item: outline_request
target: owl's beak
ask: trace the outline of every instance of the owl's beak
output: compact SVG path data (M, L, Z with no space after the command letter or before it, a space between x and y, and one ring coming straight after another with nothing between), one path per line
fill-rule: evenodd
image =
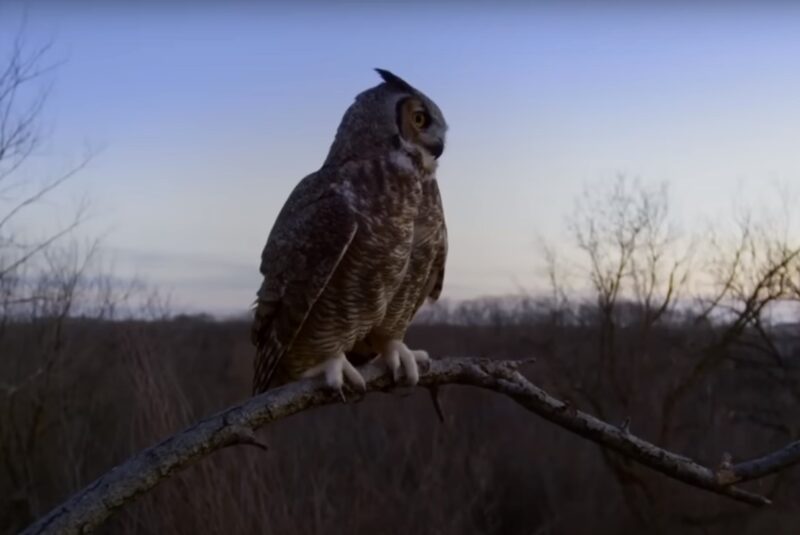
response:
M444 144L441 140L433 144L425 146L434 157L436 160L440 157L443 152L444 148Z

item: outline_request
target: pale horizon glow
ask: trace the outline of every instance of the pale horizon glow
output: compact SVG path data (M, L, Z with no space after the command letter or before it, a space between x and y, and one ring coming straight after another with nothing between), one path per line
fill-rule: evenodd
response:
M686 226L730 216L734 203L766 203L774 187L800 185L800 9L784 3L652 6L633 2L602 8L576 2L538 7L441 4L301 4L283 8L240 3L225 9L203 4L161 8L155 3L132 7L124 4L4 2L0 9L0 46L7 44L19 26L23 5L27 5L27 41L32 45L53 40L52 58L64 61L47 80L53 86L44 117L49 140L31 164L36 172L56 173L80 157L87 146L101 149L88 167L28 223L31 233L63 219L76 199L89 195L94 215L80 231L87 236L101 235L119 275L136 275L169 293L176 310L230 313L248 309L259 283L258 258L277 213L295 182L321 165L343 112L357 93L379 82L374 67L391 69L437 101L451 126L439 173L451 245L443 296L454 299L535 289L540 285L538 235L556 243L565 239L564 222L585 182L612 180L621 173L650 182L669 182L672 212Z

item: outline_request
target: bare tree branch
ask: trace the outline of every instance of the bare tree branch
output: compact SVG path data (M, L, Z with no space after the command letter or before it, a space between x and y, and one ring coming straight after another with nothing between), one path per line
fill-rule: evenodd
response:
M39 202L49 193L64 183L86 167L92 157L88 156L77 165L64 174L44 185L31 195L20 201L0 219L0 230L13 218L20 212L26 208Z
M241 444L265 448L255 439L254 430L268 423L314 407L339 402L339 394L320 387L318 382L309 380L290 384L247 400L212 416L136 455L107 473L54 509L24 531L25 535L51 533L86 533L97 527L116 510L151 489L177 471L221 448ZM582 412L551 396L518 373L522 361L504 361L470 358L448 358L434 361L420 376L420 385L429 388L455 384L475 386L504 394L524 407L551 422L677 480L753 505L767 505L771 503L767 498L733 486L737 482L760 478L800 462L800 442L795 442L774 453L739 464L732 464L727 453L719 469L711 469L682 456L662 449L631 434L627 426L614 426ZM394 388L390 375L380 368L368 365L363 374L369 391L386 391Z

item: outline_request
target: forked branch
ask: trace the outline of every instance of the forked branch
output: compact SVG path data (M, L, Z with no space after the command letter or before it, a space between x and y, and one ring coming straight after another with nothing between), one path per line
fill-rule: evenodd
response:
M24 534L62 533L67 534L87 533L97 527L114 511L149 490L182 468L224 447L239 444L264 447L256 438L253 431L268 423L314 407L340 402L338 394L322 388L314 381L301 381L267 392L216 414L140 453L114 468L27 528ZM660 448L631 434L626 424L615 426L582 412L555 398L530 382L517 371L522 361L500 361L470 358L448 358L434 361L420 376L420 385L428 388L458 384L482 388L506 395L524 407L551 422L677 480L760 507L771 503L767 498L733 486L737 483L764 477L800 462L800 442L795 442L769 455L734 465L726 456L718 468L709 468L684 457ZM378 367L368 367L363 373L369 392L390 390L394 385L388 374Z

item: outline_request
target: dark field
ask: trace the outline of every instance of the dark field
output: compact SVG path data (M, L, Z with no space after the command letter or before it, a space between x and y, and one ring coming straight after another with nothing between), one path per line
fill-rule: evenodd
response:
M393 394L374 394L357 404L331 406L283 420L261 432L271 451L238 446L214 455L167 481L112 517L101 531L107 533L721 533L795 533L800 509L800 473L795 468L748 486L775 499L772 508L756 509L682 484L645 469L542 420L498 395L463 386L442 391L447 424L439 423L426 391L402 389ZM248 395L250 390L252 353L246 321L215 322L199 316L149 322L45 319L5 324L0 339L0 376L19 387L3 391L0 426L0 529L12 534L132 453ZM727 451L737 460L765 453L799 437L797 327L771 330L771 350L753 329L675 317L650 326L635 314L616 318L611 331L586 311L567 322L555 314L494 311L474 305L436 320L448 322L414 326L410 346L428 348L434 356L538 357L525 374L553 394L615 424L630 416L632 433L715 467Z

